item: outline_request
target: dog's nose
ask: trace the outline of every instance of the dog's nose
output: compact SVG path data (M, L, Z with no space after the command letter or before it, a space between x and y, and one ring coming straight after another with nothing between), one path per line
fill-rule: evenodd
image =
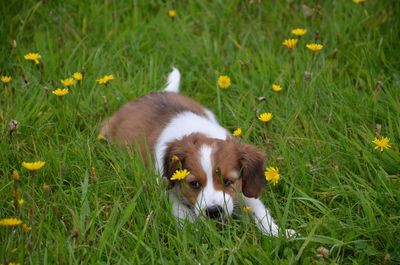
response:
M216 219L220 218L223 212L223 208L220 206L211 206L213 207L209 207L205 210L206 216L210 217L208 218Z

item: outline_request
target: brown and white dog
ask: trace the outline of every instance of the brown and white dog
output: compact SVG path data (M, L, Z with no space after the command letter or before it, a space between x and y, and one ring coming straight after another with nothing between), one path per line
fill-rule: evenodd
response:
M179 94L180 74L175 67L169 75L167 87L163 91L149 94L138 99L125 104L104 123L101 132L107 139L126 145L137 145L145 162L149 151L154 161L155 167L161 176L168 179L170 190L170 199L173 205L173 214L180 220L187 220L192 221L200 215L205 215L211 218L218 218L231 215L235 206L241 199L254 215L257 227L265 234L275 236L279 235L279 229L268 211L259 198L266 181L264 175L264 155L255 146L241 143L234 139L229 132L220 125L212 112L193 100ZM183 181L171 180L171 176L179 168L187 169L190 173ZM294 234L293 230L289 229L283 234L290 236Z

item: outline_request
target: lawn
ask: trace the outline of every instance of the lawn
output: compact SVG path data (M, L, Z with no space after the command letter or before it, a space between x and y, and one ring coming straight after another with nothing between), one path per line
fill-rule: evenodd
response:
M0 2L0 75L12 77L11 82L0 82L0 218L18 218L23 223L13 226L0 225L0 264L18 263L23 264L400 264L400 51L400 5L397 1L371 0L359 3L349 0L327 1L259 1L200 1L77 1L25 1L11 0ZM261 234L248 214L244 213L224 225L202 218L181 228L176 224L162 182L156 182L157 172L146 168L140 156L98 138L99 124L127 101L161 89L173 65L182 72L181 91L213 110L223 126L232 131L242 128L241 141L255 144L267 154L266 165L279 168L281 177L278 184L268 183L261 197L280 226L294 229L300 234L295 238L270 238ZM76 72L83 73L83 79L70 86L68 95L58 96L51 92L66 86L60 82ZM44 167L36 171L27 171L22 162L45 161ZM221 90L216 82L220 75L230 76L232 86ZM373 140L388 137L390 148L376 149ZM271 112L274 116L266 124L257 118L262 112ZM296 47L290 49L281 43L288 38L298 38ZM312 52L305 45L314 42L324 45L320 51ZM307 33L299 38L290 32L295 28L306 28ZM25 60L24 54L39 52L41 59ZM114 75L105 85L95 81L106 75ZM273 92L272 84L280 84L282 91ZM167 12L172 9L177 11L173 18Z

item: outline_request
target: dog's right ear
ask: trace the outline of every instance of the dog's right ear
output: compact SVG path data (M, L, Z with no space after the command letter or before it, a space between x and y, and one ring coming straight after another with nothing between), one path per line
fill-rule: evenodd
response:
M173 187L175 182L170 180L172 176L175 172L177 170L183 165L185 159L185 155L183 150L182 143L178 142L174 142L169 144L165 152L163 163L163 177L167 178L168 180L168 187L169 189Z
M255 198L259 197L266 183L266 180L264 176L264 169L265 167L264 162L265 158L263 153L256 148L255 146L247 144L242 144L240 147L240 159L242 174L241 172L242 180L242 192L246 197Z

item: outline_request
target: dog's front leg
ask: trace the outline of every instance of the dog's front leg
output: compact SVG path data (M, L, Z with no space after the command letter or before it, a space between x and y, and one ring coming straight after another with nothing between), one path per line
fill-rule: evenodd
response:
M249 198L243 195L246 206L250 207L252 213L253 213L257 227L266 235L275 236L275 237L279 235L279 227L274 221L268 210L261 201L261 200L253 198ZM291 229L286 229L284 234L288 237L295 235L295 231Z
M174 216L176 217L180 224L182 224L182 221L187 220L191 222L195 221L194 220L194 214L192 210L189 207L182 203L174 192L170 192L169 197L170 200L172 204L172 211Z

